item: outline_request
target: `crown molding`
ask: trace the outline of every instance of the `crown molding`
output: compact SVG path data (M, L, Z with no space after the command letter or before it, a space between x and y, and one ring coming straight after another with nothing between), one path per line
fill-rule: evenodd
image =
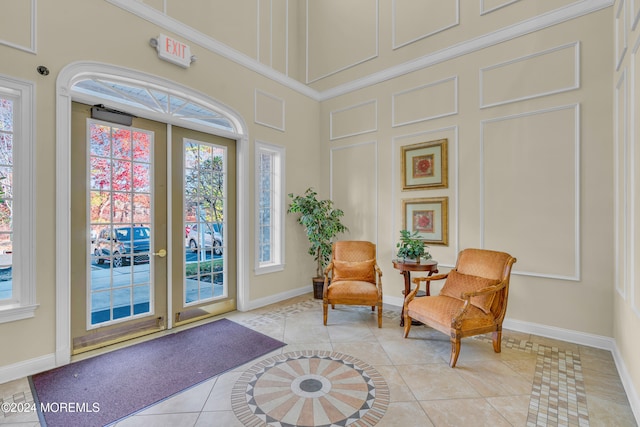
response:
M613 6L615 0L580 0L568 5L514 24L509 26L451 46L415 59L323 91L318 91L265 65L254 59L186 25L139 1L121 0L104 0L110 3L194 43L210 51L220 55L240 65L317 101L324 101L426 68L507 41Z
M459 57L512 39L595 12L613 5L614 0L583 0L512 25L490 33L450 46L435 52L372 74L368 76L332 88L320 93L320 101L326 100L373 85Z
M224 57L242 66L279 83L315 100L319 100L319 92L294 79L289 77L258 61L178 21L139 1L123 0L104 0L162 28L167 30L208 50Z

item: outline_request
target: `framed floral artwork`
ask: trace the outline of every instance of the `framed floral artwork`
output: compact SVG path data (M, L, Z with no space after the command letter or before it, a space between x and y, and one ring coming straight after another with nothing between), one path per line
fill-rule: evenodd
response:
M418 232L419 237L427 244L448 245L448 197L441 197L437 198L406 199L402 201L403 205L403 229L409 230L411 233Z
M403 190L429 189L438 188L447 188L448 184L448 139L440 139L401 147L402 153L402 174Z

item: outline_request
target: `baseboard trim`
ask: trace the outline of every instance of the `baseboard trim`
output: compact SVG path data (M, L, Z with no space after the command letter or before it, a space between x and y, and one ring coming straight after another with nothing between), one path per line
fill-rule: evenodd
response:
M56 367L56 361L55 354L51 353L37 358L26 360L18 363L0 367L0 384L19 379L41 372L51 369Z
M505 318L502 326L506 329L560 340L582 345L608 350L613 352L615 348L615 342L613 338L591 334L550 326L512 319Z
M617 346L615 344L615 348L612 352L613 357L617 368L630 405L636 421L636 423L640 425L640 395L634 386L626 366Z
M287 299L292 298L303 295L314 291L312 284L277 294L262 298L254 300L250 300L246 305L241 311L248 311L283 301Z

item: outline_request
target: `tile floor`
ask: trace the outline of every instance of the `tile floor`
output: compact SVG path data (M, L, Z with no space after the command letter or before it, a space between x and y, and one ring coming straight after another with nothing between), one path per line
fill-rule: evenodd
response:
M363 362L378 372L386 384L383 414L375 426L448 426L637 426L610 352L603 350L511 331L504 331L501 354L494 353L489 337L464 338L457 368L448 368L450 347L448 337L424 326L413 326L408 339L403 339L399 321L399 308L385 305L383 329L377 329L376 315L367 308L339 306L329 312L328 327L322 326L322 302L307 295L246 313L234 312L225 317L287 343L286 347L194 387L117 423L117 427L144 426L207 426L238 427L243 425L235 414L241 410L232 401L232 392L244 373L251 371L260 360L279 357L284 353L303 354L313 351L323 354L341 353ZM0 385L0 402L28 402L33 400L26 378ZM0 425L23 426L39 426L36 414L7 414L0 412ZM352 425L368 425L364 419Z

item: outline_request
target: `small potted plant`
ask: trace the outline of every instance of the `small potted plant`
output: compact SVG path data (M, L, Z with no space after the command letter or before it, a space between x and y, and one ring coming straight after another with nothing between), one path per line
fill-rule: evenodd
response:
M314 291L314 298L321 299L324 280L323 275L324 269L331 260L332 247L333 239L340 233L348 231L347 227L342 224L340 218L345 214L342 210L334 208L332 200L318 200L317 193L309 187L303 195L288 194L291 200L287 213L300 213L297 222L305 228L310 245L308 252L317 261L316 275L313 279Z
M419 263L421 258L427 260L432 258L430 254L426 249L428 248L419 237L419 235L417 231L413 233L405 229L406 230L400 230L400 240L397 244L397 257L405 261L414 261Z

